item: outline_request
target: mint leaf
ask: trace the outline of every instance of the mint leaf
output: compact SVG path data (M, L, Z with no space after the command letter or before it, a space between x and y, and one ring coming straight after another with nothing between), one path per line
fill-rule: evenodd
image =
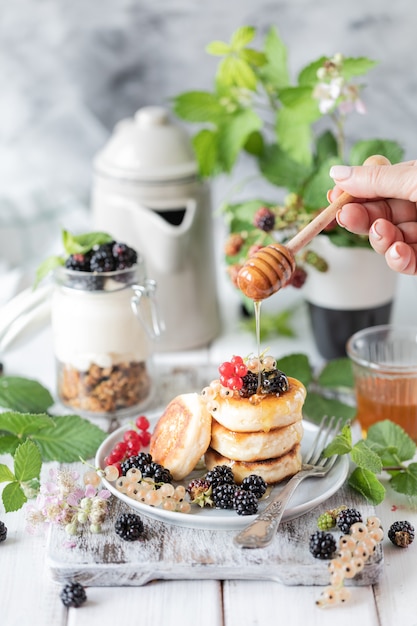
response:
M339 455L343 455L349 453L352 449L352 439L350 426L347 424L343 426L341 431L326 447L324 451L324 457L330 457L336 454Z
M410 496L417 496L417 463L411 463L404 471L396 473L390 480L390 484L393 489L398 492Z
M35 433L44 428L54 426L53 418L51 416L44 414L26 414L15 412L5 412L0 414L0 430L17 435L21 437L26 435Z
M305 354L295 353L277 359L277 367L288 376L299 379L306 388L310 384L313 378L313 373L311 365L308 358Z
M39 446L43 460L48 461L71 462L79 461L80 457L88 459L94 456L99 446L106 437L107 433L87 420L77 415L67 415L63 416L58 416L53 418L53 427L45 428L33 434L32 438Z
M353 388L354 384L352 366L351 361L347 358L340 358L328 362L321 371L318 377L318 382L322 387L335 388L342 388L344 387Z
M381 482L376 478L375 474L368 470L363 468L356 468L349 477L348 483L352 488L360 493L367 500L371 503L376 505L379 504L384 500L386 491Z
M373 425L368 429L366 441L369 447L378 454L384 466L395 466L400 464L405 461L412 459L416 451L416 445L403 429L398 425L388 420L383 420Z
M14 467L16 479L20 481L29 481L35 478L39 478L42 464L42 458L39 449L36 444L29 440L27 440L19 446L16 451L14 457Z
M14 475L7 465L1 464L0 465L0 483L13 481L15 480L15 476Z
M106 233L102 232L94 232L77 235L73 235L66 230L62 230L62 238L64 249L67 255L76 254L84 254L93 248L94 245L101 245L113 241L113 237Z
M303 413L312 421L316 423L320 423L324 415L334 416L342 418L346 422L352 420L356 414L356 408L348 405L334 398L328 398L316 392L309 390L303 408Z
M25 494L18 481L14 481L5 486L2 493L2 499L4 507L6 512L11 512L16 511L22 507L27 501Z
M58 267L64 266L65 262L63 258L59 256L51 256L44 260L38 267L36 271L35 279L34 284L34 288L36 288L42 280L46 278L50 273Z
M351 451L351 458L354 463L358 466L362 468L370 471L376 474L380 473L383 469L381 460L377 453L375 452L367 445L366 441L360 440L353 447Z
M49 391L37 381L19 377L2 376L0 379L0 406L6 408L25 413L44 413L55 403ZM2 429L0 421L0 430Z

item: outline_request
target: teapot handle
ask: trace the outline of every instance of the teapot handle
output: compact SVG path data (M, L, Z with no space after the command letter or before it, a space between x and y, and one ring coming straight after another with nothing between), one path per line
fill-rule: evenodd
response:
M165 329L165 325L158 309L155 297L156 285L156 281L147 278L142 285L135 284L131 286L135 294L131 299L131 307L135 315L142 324L149 337L154 340L159 338Z

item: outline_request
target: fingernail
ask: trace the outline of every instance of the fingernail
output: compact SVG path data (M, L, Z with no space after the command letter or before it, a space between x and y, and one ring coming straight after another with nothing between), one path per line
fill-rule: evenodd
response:
M329 173L331 178L335 180L345 180L350 177L352 172L352 168L350 166L338 165L336 166L332 166Z
M378 224L374 222L371 227L370 231L370 235L373 239L378 241L381 240L382 236L380 232L378 230Z
M400 259L400 255L398 251L397 246L396 244L393 244L389 249L388 253L390 257L394 260L396 260Z
M341 227L345 227L345 225L341 217L342 210L339 210L336 215L336 219L338 223Z

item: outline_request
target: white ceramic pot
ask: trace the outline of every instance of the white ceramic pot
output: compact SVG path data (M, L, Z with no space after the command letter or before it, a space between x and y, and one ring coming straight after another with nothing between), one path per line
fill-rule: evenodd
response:
M367 248L343 247L335 246L326 235L319 235L308 247L326 260L329 266L328 272L320 272L313 267L308 267L308 276L303 289L304 295L309 307L312 329L318 349L324 358L329 359L346 356L345 344L353 333L370 326L389 323L392 305L396 290L397 274L387 267L384 257Z

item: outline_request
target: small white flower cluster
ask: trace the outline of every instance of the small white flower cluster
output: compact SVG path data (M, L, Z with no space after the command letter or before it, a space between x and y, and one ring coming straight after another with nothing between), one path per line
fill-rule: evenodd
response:
M329 562L330 581L330 585L324 588L319 598L316 602L316 606L323 607L330 606L346 602L350 597L350 590L343 586L345 579L351 579L363 569L367 560L375 551L378 544L382 541L384 534L381 525L381 521L376 516L372 516L367 519L366 524L362 522L357 522L351 526L349 534L342 535L339 540L338 546L339 550L336 557Z
M366 113L366 109L360 97L360 87L352 83L348 83L343 76L343 65L344 57L340 54L336 54L321 67L317 70L317 77L320 82L316 86L313 92L313 97L319 101L319 109L322 114L326 114L331 113L337 109L341 115L345 115L354 110L361 114Z

